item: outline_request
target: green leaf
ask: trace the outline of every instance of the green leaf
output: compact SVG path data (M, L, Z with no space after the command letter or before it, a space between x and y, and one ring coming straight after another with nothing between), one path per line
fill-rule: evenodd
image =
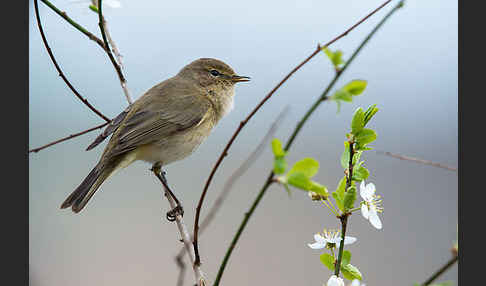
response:
M342 51L338 50L335 52L333 52L326 47L321 48L331 61L334 67L337 68L342 64L345 62L342 59Z
M274 159L274 167L273 172L276 174L282 174L286 171L287 167L287 163L285 159L285 157L278 157Z
M370 143L376 140L377 136L374 130L365 128L362 130L357 134L355 134L355 140L359 145L364 147L365 145Z
M274 138L271 143L272 147L273 155L274 153L275 157L281 157L286 155L284 150L283 150L281 141L279 139L275 138Z
M296 162L289 172L288 176L294 172L298 172L303 173L306 177L310 178L314 176L318 171L319 167L319 165L318 161L312 158L305 158L301 160L297 162Z
M98 7L97 7L94 5L89 5L89 7L93 12L98 13Z
M373 116L377 113L379 109L377 108L375 103L374 105L370 106L366 112L365 111L364 118L364 125L366 125Z
M363 110L360 106L355 112L351 124L352 134L357 134L363 129L364 125L364 117L365 115Z
M345 141L344 144L345 147L343 152L341 156L341 165L343 169L347 169L349 166L350 153L349 146L349 142L347 141Z
M343 253L341 261L341 265L343 265L341 266L349 264L351 259L351 252L347 250L344 250Z
M333 256L327 253L322 253L324 254L320 255L320 260L329 270L333 271L335 266L334 267L334 262L335 260Z
M352 81L345 85L342 89L345 91L346 91L355 96L361 94L365 89L367 85L367 82L364 80L352 80Z
M342 266L341 270L344 277L345 278L349 280L357 279L361 281L362 279L362 275L357 267L354 266L350 264L346 264L348 265L342 265Z
M303 190L310 190L312 184L310 179L309 178L305 173L301 172L292 172L294 173L289 173L287 176L287 180L288 184Z
M342 211L344 210L343 203L345 191L346 183L346 177L343 177L340 181L337 188L332 194L333 198L336 200L336 203L339 209Z
M338 89L331 98L335 100L338 100L348 102L352 102L352 97L353 95L349 92L345 90L341 89Z
M358 181L366 180L368 178L369 174L369 173L368 169L361 165L365 162L360 162L360 164L356 166L353 170L353 180Z
M351 185L345 193L343 201L343 205L345 210L348 210L353 208L354 207L354 203L356 199L357 196L356 187Z
M326 200L329 195L329 193L326 187L314 181L311 181L310 190L326 198Z

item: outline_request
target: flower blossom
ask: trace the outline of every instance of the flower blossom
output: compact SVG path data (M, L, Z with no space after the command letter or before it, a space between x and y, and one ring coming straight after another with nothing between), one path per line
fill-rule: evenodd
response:
M340 235L340 231L336 230L328 230L324 229L322 235L318 233L314 235L314 238L316 242L311 244L308 244L309 247L313 249L320 249L325 248L330 249L335 248L338 243L340 243L341 239ZM346 245L354 243L357 239L358 238L347 236L345 236L344 243L344 245Z
M379 196L375 194L376 189L374 183L365 184L364 179L360 185L360 195L364 201L361 204L361 212L364 218L370 221L370 222L375 228L380 229L382 228L382 224L380 219L378 216L378 212L382 212L384 210L381 206L382 201Z

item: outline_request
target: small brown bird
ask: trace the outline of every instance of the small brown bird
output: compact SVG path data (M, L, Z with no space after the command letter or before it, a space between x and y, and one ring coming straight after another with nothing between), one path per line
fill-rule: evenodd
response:
M208 58L201 58L185 66L177 75L162 82L151 88L124 111L117 116L86 150L91 150L111 134L113 134L98 163L79 186L68 197L61 205L62 209L71 207L73 212L77 213L82 210L101 185L108 177L137 160L142 160L152 163L154 170L173 162L188 157L205 140L219 120L233 108L234 87L237 82L249 81L249 77L237 75L230 66L219 60Z

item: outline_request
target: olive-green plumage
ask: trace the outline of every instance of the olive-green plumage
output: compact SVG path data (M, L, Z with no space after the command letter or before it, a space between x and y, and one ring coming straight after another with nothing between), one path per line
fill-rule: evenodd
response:
M170 163L187 157L205 140L219 120L232 109L235 83L244 81L248 81L249 77L237 76L231 67L219 60L207 58L201 58L184 67L177 75L158 84L150 89L123 112L122 111L86 150L90 150L95 147L111 134L113 134L98 163L83 181L62 204L61 208L71 207L75 213L81 211L96 191L107 178L118 170L127 166L137 160L141 160L164 166Z

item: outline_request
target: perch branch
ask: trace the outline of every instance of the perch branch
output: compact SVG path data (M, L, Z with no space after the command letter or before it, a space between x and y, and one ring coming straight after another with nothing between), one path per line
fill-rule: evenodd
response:
M457 172L457 168L452 167L438 163L430 161L412 157L402 155L393 153L386 151L380 151L376 150L375 152L379 154L381 154L400 159L401 160L405 160L414 162L426 165L428 165L440 168L446 169L452 171Z

